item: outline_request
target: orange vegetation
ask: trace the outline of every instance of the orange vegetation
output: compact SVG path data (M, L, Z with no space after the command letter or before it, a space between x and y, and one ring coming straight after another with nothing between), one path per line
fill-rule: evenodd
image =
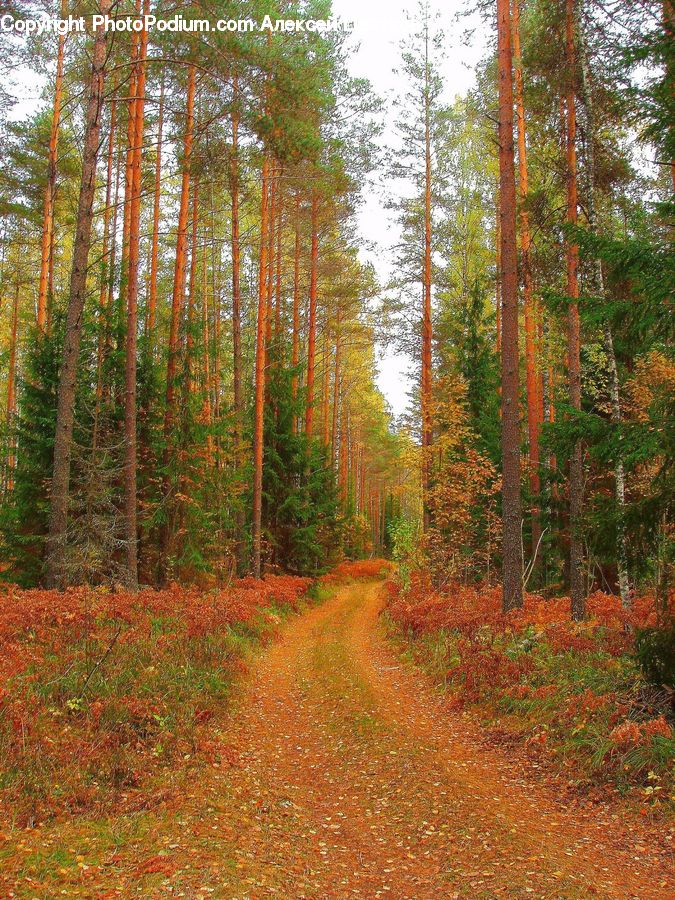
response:
M588 598L588 619L580 624L570 620L570 598L548 600L534 594L526 594L524 608L503 615L501 588L452 585L440 593L431 590L420 578L405 592L397 584L389 584L388 614L399 634L406 634L414 658L452 690L454 705L477 704L486 709L505 738L521 738L528 751L539 752L547 747L560 764L576 771L579 777L612 778L619 781L647 784L651 800L660 801L668 797L669 765L675 746L675 733L666 718L668 706L666 693L646 684L640 676L633 654L634 629L655 624L657 616L654 596L646 595L635 599L630 613L623 610L619 598L597 591Z
M199 752L216 705L226 696L233 674L240 668L247 644L274 632L280 620L272 608L296 608L312 581L290 576L271 576L263 581L245 578L225 590L206 592L173 586L169 590L113 593L103 589L78 588L62 592L9 588L0 598L0 757L7 772L1 792L22 821L32 821L55 812L109 804L123 791L127 797L151 772Z

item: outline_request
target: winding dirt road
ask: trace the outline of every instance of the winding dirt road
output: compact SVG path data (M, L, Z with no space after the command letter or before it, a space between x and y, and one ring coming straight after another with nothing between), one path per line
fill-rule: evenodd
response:
M211 768L177 806L154 812L109 862L96 897L276 898L412 898L567 897L666 898L675 896L675 881L663 855L617 810L568 811L557 802L550 785L530 783L498 750L485 750L468 721L442 707L443 701L423 676L401 663L388 648L378 626L382 590L380 582L345 584L330 600L284 625L281 639L258 657L221 735L232 749L229 764Z

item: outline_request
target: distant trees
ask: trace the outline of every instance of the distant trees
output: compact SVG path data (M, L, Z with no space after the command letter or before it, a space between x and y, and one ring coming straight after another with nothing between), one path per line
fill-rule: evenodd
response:
M397 446L369 369L360 365L352 394L353 357L374 359L365 301L374 292L372 273L355 258L353 219L360 188L356 177L368 164L373 104L366 85L345 74L340 35L246 35L217 37L206 49L166 34L138 32L107 42L103 30L85 37L66 55L63 40L53 45L56 84L49 85L50 118L39 124L48 139L40 146L25 126L4 132L16 162L45 172L29 196L14 175L3 182L4 246L18 259L21 223L33 222L25 253L38 262L35 280L12 280L8 264L0 272L3 292L17 284L8 340L7 417L4 429L7 466L0 517L6 572L28 583L43 577L51 584L115 579L131 586L174 578L228 577L232 571L262 575L271 567L313 572L345 553L362 554L385 539L385 513ZM82 116L58 117L74 83L85 83L88 99ZM349 267L350 303L341 303L340 325L336 328L331 303L345 267ZM72 140L84 148L81 164L57 163L57 148ZM76 220L54 199L66 191L72 197L81 182ZM58 392L56 422L49 407ZM329 422L336 423L328 447Z
M402 49L396 144L386 158L389 200L400 233L391 283L382 292L370 267L359 259L355 222L362 184L377 162L378 106L367 85L349 77L341 35L223 34L199 44L164 33L46 39L39 64L52 72L41 111L21 123L7 117L11 99L0 89L0 140L7 163L0 174L0 387L3 452L0 554L7 577L62 585L79 580L141 583L215 578L280 569L313 572L344 553L365 554L420 533L415 549L435 578L503 578L505 609L520 605L527 585L572 594L574 617L583 618L585 596L591 587L617 588L628 607L634 589L652 584L665 610L671 559L672 450L667 426L673 366L668 312L673 280L667 233L672 210L672 4L620 2L611 10L577 0L497 0L483 5L495 42L477 70L476 89L446 105L439 65L444 43L430 3L420 3L413 36ZM410 415L395 427L374 383L378 340L387 326L395 343L415 358L418 381ZM653 169L634 166L636 137L655 160ZM382 295L383 320L375 321L371 301ZM20 51L1 38L9 60Z
M644 422L663 434L665 418L661 392L651 380L657 369L667 383L670 356L658 306L649 300L662 290L646 273L662 252L668 203L651 207L647 194L671 197L672 133L666 111L673 97L665 89L670 21L658 3L616 5L612 12L577 0L510 2L483 5L497 44L477 70L477 87L447 107L437 94L433 145L441 189L433 197L434 360L433 427L435 450L429 475L434 509L444 496L459 516L471 488L464 464L474 454L497 465L501 481L500 525L504 545L496 560L504 585L504 607L519 605L525 585L570 593L574 618L585 615L585 597L591 587L615 588L629 606L636 578L660 587L670 551L663 500L670 467L668 451L660 444L649 466L633 399L637 382L644 392ZM399 204L402 251L394 281L399 296L420 257L424 205L422 191ZM431 532L420 546L429 572L450 572L458 558L451 529L440 537L431 514ZM663 165L648 176L633 171L633 138L626 123L654 146ZM487 509L475 508L466 518L466 533L487 540ZM448 425L448 394L467 417L461 445L453 444L458 418ZM405 310L395 295L387 309L396 324L404 321ZM474 557L473 578L484 578L485 543ZM406 323L407 350L415 352L417 334L412 320ZM420 147L425 140L422 118L412 128ZM634 65L647 65L650 77L634 79ZM653 488L646 490L647 472L659 472ZM518 458L527 448L527 469L521 473ZM499 164L500 184L495 210L494 185ZM497 358L502 372L501 387L497 382ZM390 175L404 173L391 164ZM452 463L445 455L452 444Z

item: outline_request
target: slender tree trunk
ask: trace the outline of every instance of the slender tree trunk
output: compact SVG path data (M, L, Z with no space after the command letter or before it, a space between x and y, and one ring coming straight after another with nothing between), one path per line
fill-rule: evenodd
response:
M275 302L274 331L277 356L281 353L281 321L282 281L282 246L283 224L284 200L282 189L281 180L284 168L280 166L278 175L279 181L277 193L278 194L277 207L276 256L275 260L276 264L275 281Z
M217 421L220 417L220 403L221 381L220 371L221 359L221 304L219 270L220 250L217 251L215 202L213 183L210 184L210 225L211 289L213 301L212 305L213 353L212 384L213 419ZM217 435L214 442L218 450L219 443ZM219 454L215 462L219 463Z
M54 207L56 188L58 153L58 143L61 115L62 93L65 47L65 34L59 37L57 56L56 78L49 147L47 181L44 199L40 273L38 295L37 320L38 333L46 332L48 313L48 301L50 278L50 271L53 267ZM61 18L67 18L67 0L62 0Z
M330 391L330 355L328 329L328 325L326 322L324 332L323 348L322 395L322 439L324 448L327 450L330 445L329 416L329 411L330 401L329 397Z
M107 33L103 28L95 33L88 101L86 112L80 193L79 197L62 361L59 378L49 531L46 543L46 580L50 587L62 586L67 576L65 569L65 547L67 534L69 490L78 361L86 291L96 178L96 170L100 139L104 92L105 67L107 56ZM100 0L99 13L107 16L111 7L111 0Z
M582 93L586 113L587 135L587 145L586 154L588 173L587 211L590 230L595 233L598 227L595 194L595 122L593 98L589 72L584 31L580 27L579 42ZM623 451L620 434L615 463L615 495L617 507L617 568L620 593L623 609L631 609L631 590L628 569L628 547L625 520L625 472ZM610 322L606 318L603 323L604 344L607 357L610 378L611 416L612 422L620 432L622 418L619 377ZM602 299L605 295L605 286L601 260L597 258L594 262L594 272L595 290Z
M140 251L140 225L142 158L144 134L144 116L148 31L144 29L141 36L136 79L136 96L134 102L134 123L131 183L132 187L130 214L127 298L127 317L125 367L125 421L124 528L126 547L127 579L130 588L135 591L138 586L137 482L137 366L138 300ZM149 15L150 0L144 0L144 15Z
M234 420L234 431L233 429L235 465L239 466L241 462L241 433L243 418L242 364L241 333L240 244L239 203L239 164L238 153L239 117L238 103L239 97L238 79L235 73L233 77L232 150L230 171L231 213L232 298L233 366Z
M341 408L340 441L339 455L338 478L339 496L343 513L347 513L348 497L348 466L349 444L349 417L347 405L343 397L341 397Z
M269 178L269 215L266 286L268 314L266 324L266 342L267 366L269 370L269 358L272 339L272 327L273 321L272 312L274 292L275 246L275 226L277 210L278 182L278 162L273 158L271 162ZM269 380L269 371L266 376Z
M203 407L202 418L206 425L210 426L212 422L212 411L213 407L211 393L212 386L211 369L211 340L209 322L210 317L209 308L207 259L207 238L205 226L202 241L202 254L201 261L202 275L201 292L202 314L202 332L201 341L202 363L202 381ZM210 462L212 459L212 436L209 430L207 439L209 451L208 456Z
M268 207L269 156L265 153L262 169L261 212L261 227L259 269L259 281L255 370L254 451L254 472L252 526L253 560L253 573L255 578L260 578L262 574L262 497L263 475L265 386L267 320L269 315L267 287L268 249L269 234Z
M189 66L186 114L186 125L183 144L182 178L174 273L167 365L166 402L164 422L164 438L165 442L164 461L163 492L167 508L160 535L160 580L165 581L167 572L168 556L172 527L170 512L171 479L168 470L172 453L173 433L176 417L176 396L178 359L180 350L179 339L180 318L184 299L189 220L189 204L191 177L191 163L194 134L194 107L196 80L196 71L194 66Z
M502 332L502 484L503 548L503 606L506 611L523 605L523 567L521 531L520 463L519 384L517 247L516 242L516 198L514 160L511 28L509 0L497 0L498 28L499 108L499 147L501 234Z
M315 191L312 195L311 220L311 252L310 275L309 311L308 334L307 376L307 387L305 429L308 438L312 438L313 428L314 401L315 361L316 327L318 261L318 214L319 200Z
M531 500L531 547L532 559L536 561L536 556L541 534L541 521L539 499L540 492L539 401L535 303L533 292L533 282L530 257L531 239L527 205L528 191L528 178L523 78L520 38L519 0L513 0L512 6L513 18L513 52L515 63L515 89L517 117L520 202L520 233L524 307L526 379L529 461L528 471Z
M168 354L166 395L165 438L170 441L176 410L176 379L179 349L179 333L181 309L183 305L187 255L189 219L189 205L191 174L190 170L193 142L195 82L195 69L192 65L189 71L186 119L186 128L183 145L183 167L174 274Z
M112 235L108 273L108 296L105 304L108 312L106 328L105 351L110 350L112 342L111 327L111 313L113 305L115 282L115 275L118 239L118 223L119 203L121 187L122 161L122 150L121 145L117 155L116 168L116 176L112 230Z
M116 100L113 96L111 104L110 128L108 140L106 194L106 206L104 214L104 227L100 290L99 295L99 322L97 344L97 380L92 443L92 459L98 448L98 429L103 391L103 364L105 352L107 327L107 305L109 294L109 286L111 275L112 259L110 229L112 219L114 230L117 221L116 212L112 207L113 201L113 185L115 156L114 148L116 125L116 113L117 107ZM118 199L115 195L115 204Z
M428 530L431 520L428 498L431 480L431 450L433 438L432 399L432 326L431 303L432 266L431 253L431 112L429 46L428 23L425 23L425 77L424 100L425 134L425 184L424 207L424 256L423 279L422 345L421 397L422 443L423 519L424 530Z
M338 438L338 427L340 403L340 381L342 376L341 367L341 311L338 306L336 326L334 372L333 395L332 427L331 432L331 458L334 466L336 463L336 454L338 446L337 442Z
M495 285L496 307L496 337L495 352L499 355L501 352L502 336L501 332L502 316L501 277L501 209L499 199L499 187L497 187L496 212L495 242L496 258L496 274Z
M140 48L140 36L138 32L133 32L131 40L131 72L129 82L128 105L126 162L121 257L120 284L118 303L118 346L122 346L127 313L127 302L131 221L133 190L135 136L136 132L137 90L137 81L139 73L138 63ZM140 0L136 0L136 11L139 16L141 7Z
M580 527L583 510L583 462L581 441L576 440L569 463L570 560L570 587L573 619L582 620L585 613L585 593L583 571L583 547ZM568 79L566 108L567 186L567 222L571 225L576 225L578 216L577 201L577 184L575 78L577 64L575 42L575 0L566 0L566 56ZM570 406L577 410L581 409L580 327L578 304L579 289L578 278L579 255L577 243L567 240L567 291L569 299L567 344L568 366L568 385Z
M233 97L233 105L231 118L232 134L230 176L231 214L232 303L233 377L234 420L233 427L233 447L235 468L240 469L242 461L242 433L244 414L244 401L242 379L241 311L241 257L239 207L239 126L240 119L239 105L239 84L236 72L232 77ZM241 574L244 558L243 532L245 521L244 508L240 507L236 514L236 532L235 555L237 569ZM220 338L216 336L217 346Z
M299 364L300 329L300 260L301 242L300 219L300 193L297 191L295 207L295 236L294 259L293 296L292 348L291 355L291 364L293 369L292 382L292 398L294 406L297 399L298 389L298 379L297 368ZM295 413L293 419L293 434L297 433L298 423Z
M6 421L8 445L6 486L7 491L12 491L14 487L14 472L16 465L15 437L13 431L14 422L16 415L16 380L18 337L18 322L20 291L19 271L17 270L14 298L12 308L8 369Z
M148 344L150 357L154 357L155 343L155 336L159 250L159 231L161 215L161 196L162 152L165 91L165 78L163 72L161 80L158 116L158 127L155 172L153 219L150 271L150 285L148 303Z
M186 398L195 393L196 384L195 359L195 309L197 285L198 255L199 201L200 183L195 179L192 200L192 218L190 256L190 265L187 300L187 336L186 343L187 347L186 358L187 365ZM188 414L187 401L184 410L186 421Z

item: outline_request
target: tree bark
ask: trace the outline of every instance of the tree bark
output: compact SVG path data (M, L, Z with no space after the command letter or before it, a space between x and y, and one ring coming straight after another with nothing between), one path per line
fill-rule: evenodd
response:
M173 286L167 370L165 429L165 439L170 439L175 417L176 378L179 348L179 334L180 318L184 294L189 221L189 201L191 177L190 169L193 143L195 83L195 66L190 66L189 72L186 117L186 128L183 145L183 157L182 180Z
M570 589L573 619L582 620L585 613L585 592L583 572L583 548L580 528L583 509L583 462L581 441L576 440L569 463L570 562ZM566 55L568 84L566 94L567 221L571 225L576 225L578 217L577 198L577 183L575 77L577 63L575 43L575 0L566 0ZM566 252L567 262L567 291L569 299L567 331L568 385L570 407L581 410L580 326L578 304L579 289L578 278L579 254L577 243L568 239Z
M318 267L318 212L319 200L315 191L312 195L311 216L311 251L309 307L308 338L307 373L307 385L305 431L308 438L312 438L313 426L314 402L315 360L316 327L317 289Z
M335 465L337 461L336 455L338 446L338 422L340 403L340 382L342 377L341 364L341 353L342 349L341 342L341 311L338 306L336 326L335 347L332 420L331 437L331 456L332 464Z
M540 488L539 408L538 367L536 340L536 315L530 255L531 239L527 201L529 189L528 180L525 110L520 35L519 0L513 0L512 6L513 20L513 52L515 63L515 90L517 118L520 201L520 237L524 307L526 382L529 464L528 469L531 500L531 553L535 565L541 534L541 519L539 502Z
M125 358L125 455L124 478L124 533L126 549L127 583L132 591L138 588L137 480L137 368L138 300L140 251L140 226L142 158L144 134L144 117L148 32L145 28L141 35L136 78L136 95L134 101L134 122L131 182L132 186L130 214L127 301L127 320ZM149 15L150 0L144 0L144 15Z
M40 276L39 281L37 315L38 333L43 334L47 330L49 288L50 284L50 271L53 266L54 206L56 187L58 152L58 144L61 114L63 76L65 48L65 35L60 35L58 44L56 76L48 159L47 183L44 197ZM67 18L67 0L62 0L61 18Z
M327 452L330 445L329 416L329 410L330 402L329 398L330 390L330 363L331 357L327 322L324 327L324 332L322 361L323 365L322 370L322 443Z
M422 328L421 406L422 434L423 525L425 530L429 528L431 520L428 498L431 480L431 449L433 437L432 400L432 325L431 302L432 266L431 253L431 114L428 22L425 22L425 85L424 92L425 148L424 238L423 293Z
M282 190L281 179L283 172L283 167L280 166L278 175L279 181L277 193L278 194L277 205L276 247L275 298L274 332L277 356L282 353L281 342L281 323L282 281L282 247L283 225L284 199ZM277 362L280 364L280 358Z
M192 64L189 69L186 111L186 125L183 143L182 178L174 273L167 366L166 401L164 421L164 460L163 493L166 506L165 519L160 532L160 566L159 577L162 582L166 580L168 561L168 554L172 528L170 509L171 479L168 471L172 453L173 433L176 416L176 387L179 352L179 337L180 319L184 298L189 219L189 204L191 177L191 163L194 135L194 107L196 83L196 70Z
M278 181L278 167L276 159L272 158L270 167L269 180L269 213L266 284L268 314L266 324L266 353L269 357L272 339L272 329L273 319L272 314L274 291L275 245L275 227L277 207ZM267 369L269 369L269 358L267 358ZM267 375L269 379L269 370Z
M157 298L158 264L159 254L159 229L161 214L161 187L163 131L165 91L165 80L163 72L161 82L158 115L158 126L155 173L153 220L150 273L150 285L148 303L148 344L150 357L154 357Z
M292 348L291 355L291 363L293 371L292 380L292 398L294 406L297 399L298 389L298 379L297 368L299 364L300 326L300 260L301 242L300 219L300 193L297 191L295 207L295 236L294 259L293 296ZM298 423L296 415L294 413L292 430L293 434L297 433Z
M268 201L269 157L265 152L262 169L261 210L261 236L259 266L259 280L255 369L254 450L254 476L252 521L253 573L255 578L260 578L262 574L262 497L263 475L265 387L267 321L269 316L267 282L269 226L268 219Z
M13 432L14 421L16 414L16 380L18 337L18 322L20 291L19 271L17 270L14 296L12 308L7 387L7 398L6 421L8 446L7 463L6 490L12 491L14 487L14 472L16 464L15 436Z
M241 328L240 247L239 202L239 161L238 157L239 123L239 113L238 106L239 96L238 79L236 73L232 78L233 93L231 165L230 166L231 220L232 293L233 370L234 417L234 426L233 430L235 465L240 466L241 434L243 415Z
M519 393L518 300L516 230L516 202L513 127L513 101L511 31L509 0L497 0L498 32L500 214L501 248L502 322L502 505L503 527L503 607L506 611L523 605L523 566L521 532Z
M62 587L66 579L65 565L72 444L79 353L87 284L88 262L90 249L97 162L100 141L107 48L107 32L100 28L95 35L85 125L81 180L76 225L62 361L59 377L49 531L46 543L46 580L49 587ZM99 0L99 14L106 15L110 12L111 0Z
M196 387L195 358L195 307L197 286L199 209L199 199L200 185L199 181L195 180L192 199L192 217L190 251L190 266L187 297L187 318L186 361L187 365L186 394L186 399L195 392ZM186 420L188 415L187 401L184 410Z
M105 352L107 331L107 309L113 264L114 236L117 221L116 208L113 213L113 180L115 155L114 150L117 104L114 95L111 104L110 128L108 139L107 159L106 204L104 215L104 229L98 316L99 320L97 343L97 379L92 444L92 458L98 449L98 428L103 390L103 364ZM110 234L111 218L113 226L112 249ZM115 208L117 200L117 189L115 199ZM119 170L117 179L119 183Z
M502 338L501 331L502 307L501 288L501 211L499 199L499 187L497 187L496 210L495 243L496 261L495 297L496 315L496 335L495 352L499 355L501 351Z

